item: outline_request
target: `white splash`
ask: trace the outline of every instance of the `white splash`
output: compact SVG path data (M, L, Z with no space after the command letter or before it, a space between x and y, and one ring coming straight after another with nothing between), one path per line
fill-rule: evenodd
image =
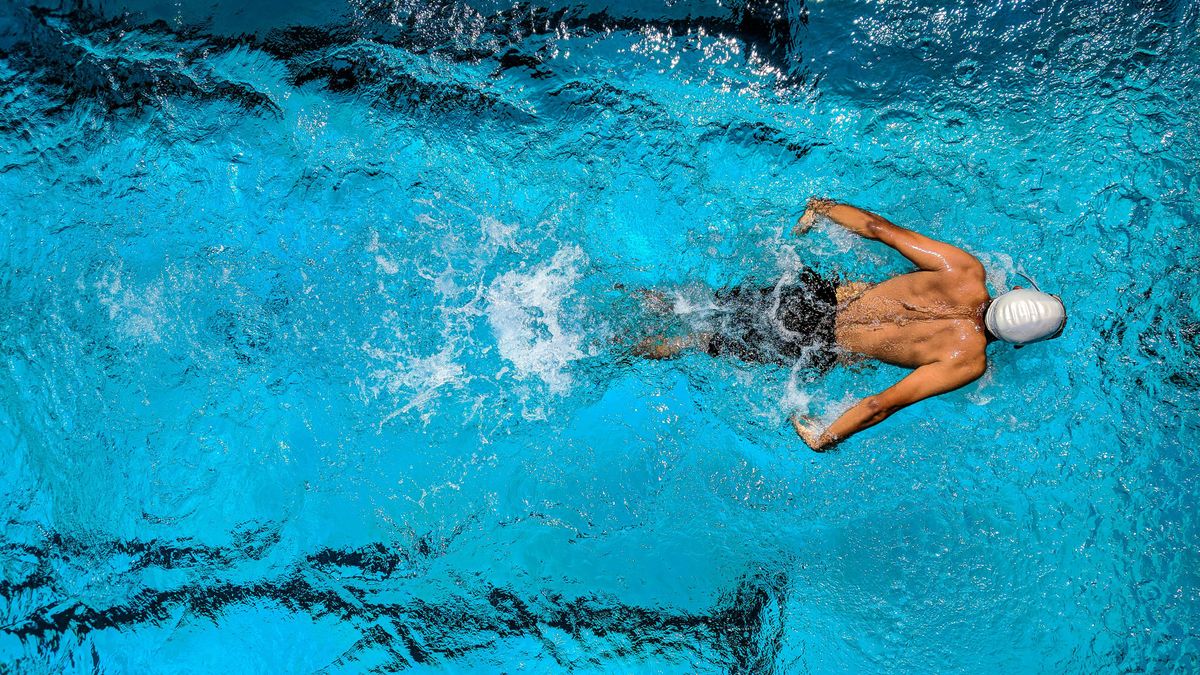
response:
M789 280L794 280L795 276L804 266L799 251L794 243L785 243L776 247L776 267L780 270L782 274L789 276Z
M780 401L780 407L786 417L795 414L803 416L809 414L814 397L808 391L800 386L797 370L793 369L785 385L784 394Z
M971 392L967 394L968 400L977 405L986 405L994 398L990 393L990 388L994 380L994 369L989 366L982 377L976 382Z
M568 246L558 251L550 261L527 271L510 271L496 278L486 293L488 321L496 338L501 356L513 363L517 377L521 380L535 375L548 384L551 392L562 393L571 385L571 375L565 370L571 362L583 357L583 336L569 331L563 324L563 304L576 293L574 286L580 275L577 267L586 263L586 257L578 247Z
M710 313L718 309L715 299L711 290L692 287L685 287L678 289L674 289L670 293L671 310L676 314L681 316Z
M997 293L1002 293L1010 290L1009 281L1010 276L1015 276L1016 269L1011 256L1003 253L984 253L977 256L984 266L988 282Z
M813 229L825 234L835 253L847 253L856 246L860 244L861 238L846 228L838 224L826 216L822 215L818 217ZM830 253L830 251L822 251L822 253Z
M793 368L785 385L784 392L779 404L785 418L794 415L815 417L818 427L826 429L845 412L858 402L859 398L852 392L847 392L839 400L831 400L823 391L813 395L804 385L812 384L811 380L805 381L806 371L798 367Z
M861 238L833 221L826 216L819 216L810 231L798 235L794 233L792 227L784 227L777 231L776 258L776 267L782 271L795 273L806 267L812 267L811 259L844 254L858 247L861 251Z
M427 356L421 356L392 352L364 344L362 349L370 358L390 364L386 367L369 372L372 383L368 388L371 397L378 398L385 392L395 398L406 397L404 404L391 412L378 423L381 427L396 417L416 409L427 424L435 411L431 405L444 387L459 388L471 378L465 376L463 367L455 359L456 354L450 346Z
M379 234L376 230L371 232L372 237L370 242L367 246L367 252L374 254L375 261L379 270L388 275L394 275L398 273L400 268L394 257L387 246L381 243Z
M827 401L825 407L819 418L819 423L822 429L826 429L834 423L844 413L858 403L861 399L852 392L848 392L839 399Z
M494 245L516 251L518 247L515 237L517 229L517 224L507 224L491 216L481 216L480 225L486 238Z
M156 280L141 289L127 287L123 280L123 268L119 266L115 268L109 268L94 285L100 304L107 309L109 318L123 337L144 340L150 343L161 343L161 330L167 320L164 308L163 293L164 288L161 280Z

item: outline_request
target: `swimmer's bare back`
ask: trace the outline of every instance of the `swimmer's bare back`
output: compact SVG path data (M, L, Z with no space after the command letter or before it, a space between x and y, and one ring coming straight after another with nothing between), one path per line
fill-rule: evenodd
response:
M798 435L815 451L824 451L860 431L881 422L895 412L918 401L959 388L979 378L986 370L986 348L988 340L984 325L984 312L989 300L982 263L961 249L896 225L875 214L848 205L813 198L796 226L796 234L807 232L821 215L859 236L883 242L909 259L918 269L872 286L856 282L840 295L836 321L836 342L848 352L914 370L885 391L863 398L822 432L816 428L811 418L794 416L790 419Z

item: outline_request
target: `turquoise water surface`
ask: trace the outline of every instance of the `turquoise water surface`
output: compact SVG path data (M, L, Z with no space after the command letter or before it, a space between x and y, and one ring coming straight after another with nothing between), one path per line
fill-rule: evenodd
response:
M0 500L0 672L125 672L1034 673L1194 672L1200 668L1200 298L1195 290L1200 257L1200 2L669 1L529 5L480 0L312 1L18 0L0 6ZM905 410L825 456L808 451L785 421L794 410L829 418L904 374L884 365L828 374L693 355L666 362L639 361L628 347L656 321L628 289L662 288L684 308L721 286L773 283L804 266L874 281L908 269L898 254L827 226L798 239L789 231L812 194L853 202L978 255L999 292L1023 269L1065 300L1071 318L1063 338L1019 350L994 344L987 375L967 388Z

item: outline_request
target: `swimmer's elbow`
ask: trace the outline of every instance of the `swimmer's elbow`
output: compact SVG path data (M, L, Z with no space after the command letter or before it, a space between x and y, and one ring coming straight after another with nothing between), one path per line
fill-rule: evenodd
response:
M987 369L987 362L985 357L980 357L972 360L967 367L967 371L968 383L977 380L985 374Z
M980 378L985 374L987 367L986 357L965 358L961 360L955 359L952 363L956 373L955 382L951 388L957 388L963 386Z
M879 239L887 227L891 225L890 223L877 217L869 217L866 221L864 235L867 238L875 240Z
M898 410L902 407L893 403L878 395L870 396L863 400L863 404L867 417L867 421L868 425L873 425L882 421Z

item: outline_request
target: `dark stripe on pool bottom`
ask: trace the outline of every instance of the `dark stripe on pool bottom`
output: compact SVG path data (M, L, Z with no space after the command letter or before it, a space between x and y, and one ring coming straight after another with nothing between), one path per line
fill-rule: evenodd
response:
M506 588L481 582L472 592L447 597L445 602L371 603L371 595L397 590L405 580L424 577L421 562L439 557L450 540L421 539L411 552L379 543L353 549L322 549L275 578L251 583L186 584L171 590L143 590L124 603L97 610L79 602L45 614L35 613L0 629L25 641L36 640L57 651L63 639L81 642L91 631L135 629L137 624L170 621L182 610L219 624L223 612L265 599L316 618L331 616L358 626L362 638L328 667L347 666L376 648L383 648L392 660L388 667L448 661L494 645L494 640L520 636L533 637L563 667L573 663L559 651L552 631L562 631L581 643L589 661L597 663L596 653L615 657L661 656L678 661L715 651L731 672L760 672L771 667L782 646L787 580L785 574L745 576L706 613L673 612L624 604L598 594L570 599L556 593L534 592L534 603ZM260 559L278 538L276 534L228 548L114 541L97 547L54 534L45 547L17 546L21 553L38 559L37 568L19 583L0 582L0 595L11 601L17 594L56 594L51 559L82 565L116 554L137 557L130 569L236 568L237 562ZM59 600L42 608L63 606Z

